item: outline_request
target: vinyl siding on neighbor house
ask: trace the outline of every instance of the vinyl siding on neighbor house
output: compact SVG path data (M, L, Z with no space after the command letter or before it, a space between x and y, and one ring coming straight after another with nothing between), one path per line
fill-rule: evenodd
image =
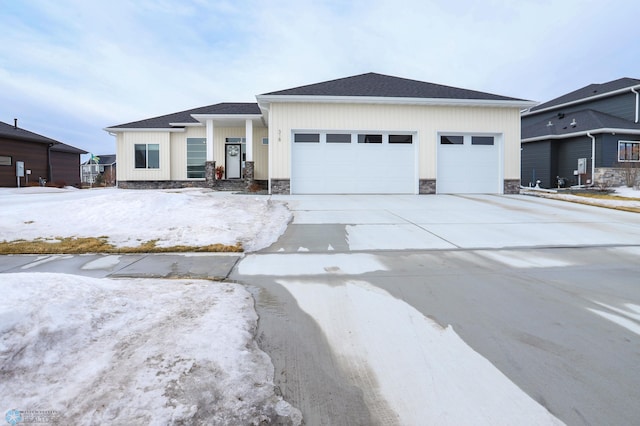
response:
M328 103L283 103L273 102L270 107L269 122L269 136L271 147L272 179L289 179L291 167L291 139L293 130L395 131L416 131L418 136L419 179L436 179L437 147L438 132L502 134L504 143L503 152L504 179L520 179L520 115L519 108L405 105ZM380 165L382 170L390 165Z

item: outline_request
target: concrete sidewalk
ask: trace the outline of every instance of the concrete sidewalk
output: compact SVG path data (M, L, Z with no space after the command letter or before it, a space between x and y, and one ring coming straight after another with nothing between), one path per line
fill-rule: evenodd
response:
M182 253L178 254L144 254L122 255L94 254L72 255L6 255L0 256L0 273L42 272L71 274L99 278L120 278L124 277L135 278L186 278L220 280L226 279L234 266L243 255L235 253L231 254L221 253Z

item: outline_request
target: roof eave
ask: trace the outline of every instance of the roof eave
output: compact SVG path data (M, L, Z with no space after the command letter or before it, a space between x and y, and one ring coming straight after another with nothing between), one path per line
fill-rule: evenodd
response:
M575 105L582 103L588 102L599 99L617 95L628 92L631 92L632 89L636 90L640 89L640 85L634 85L608 92L597 95L591 96L568 102L533 111L527 111L522 113L523 118L524 117L541 113L565 107Z
M521 100L505 100L471 99L431 98L393 97L348 96L330 96L308 95L258 95L256 98L261 109L268 109L268 104L273 102L296 103L309 103L313 102L322 103L346 103L369 104L423 105L444 106L474 106L497 107L528 108L535 106L537 102Z
M191 116L198 121L210 119L225 120L230 120L234 119L243 120L249 119L254 120L263 118L261 114L192 114Z
M110 133L127 132L185 132L185 128L130 128L112 127L102 129Z
M545 135L539 136L523 139L520 141L523 143L533 142L545 140L551 140L564 139L574 137L583 136L587 136L587 133L592 134L613 133L621 133L625 134L640 135L640 129L609 128L602 128L598 129L595 129L576 132L559 135Z

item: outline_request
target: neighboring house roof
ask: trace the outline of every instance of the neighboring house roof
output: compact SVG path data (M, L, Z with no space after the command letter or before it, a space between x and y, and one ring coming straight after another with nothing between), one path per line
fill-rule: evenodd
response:
M561 106L569 103L586 102L594 98L612 95L621 90L630 88L640 86L640 80L632 78L621 78L613 81L600 84L591 84L589 85L559 97L531 108L530 113Z
M613 130L623 133L640 134L640 124L604 113L588 109L565 114L559 114L550 119L544 119L522 128L521 131L521 137L523 142L551 139L559 139L583 135L588 132L593 133L611 132Z
M442 99L461 99L472 100L521 101L523 100L487 93L447 86L375 73L367 73L359 75L267 93L259 96L325 96L348 97L381 97L404 98Z
M8 124L0 121L0 137L17 140L49 144L53 144L51 150L55 151L82 154L88 153L85 151L74 147L55 140L23 129L14 125Z
M98 164L103 165L111 165L116 163L116 156L115 154L112 154L108 155L100 155L96 156L99 158ZM88 163L92 160L88 160L82 163L84 165L90 164ZM96 164L94 163L92 162L92 164Z
M108 127L107 129L117 129L138 128L147 129L181 127L175 125L184 124L197 124L200 122L191 116L194 115L243 115L262 114L257 103L219 103L217 104L200 107L138 121Z

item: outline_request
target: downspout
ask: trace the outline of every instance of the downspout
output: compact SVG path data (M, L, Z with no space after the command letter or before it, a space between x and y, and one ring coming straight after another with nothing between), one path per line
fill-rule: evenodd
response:
M636 95L635 112L635 123L639 123L640 103L640 94L636 89L636 87L632 87L631 90Z
M591 135L589 131L585 134L590 138L591 138L592 144L592 148L591 167L592 171L591 186L595 185L595 167L596 145L596 140L595 136Z
M47 174L47 178L48 182L52 182L53 178L52 172L51 155L51 149L54 145L54 143L50 143L48 144L47 153L47 167L48 165Z

